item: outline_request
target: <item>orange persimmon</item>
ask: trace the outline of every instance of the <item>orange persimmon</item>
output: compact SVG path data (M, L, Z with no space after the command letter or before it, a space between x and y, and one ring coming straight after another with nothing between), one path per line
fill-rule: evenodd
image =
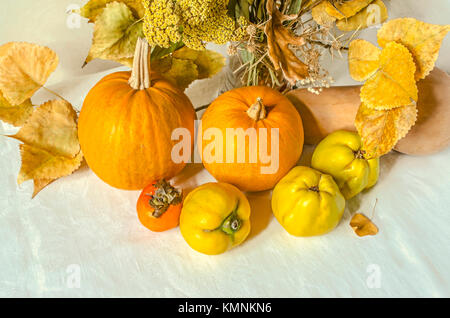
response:
M161 232L178 226L182 205L182 192L172 187L167 181L163 180L152 182L151 184L144 188L139 197L136 208L139 220L143 225L152 231L157 232Z

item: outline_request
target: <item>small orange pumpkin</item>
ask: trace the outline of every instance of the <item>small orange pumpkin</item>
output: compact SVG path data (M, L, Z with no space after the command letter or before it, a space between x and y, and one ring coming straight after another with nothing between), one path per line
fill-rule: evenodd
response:
M204 166L218 181L232 184L244 191L260 191L270 189L296 164L302 153L304 138L302 120L295 108L288 99L274 89L264 86L255 86L234 89L219 96L207 109L202 118L201 129L202 133L198 135L198 143ZM263 167L268 168L272 163L261 157L267 155L276 154L272 148L272 139L271 128L278 128L279 142L273 145L278 148L278 166L276 170L263 172ZM208 136L208 128L219 129L223 137L222 149L216 149L210 144L221 145L214 142L215 137ZM242 138L240 146L238 137L234 135L227 138L227 132L230 128L238 129L242 128L241 132L248 132L243 147ZM207 160L205 155L210 152L213 158L217 153L222 153L223 157L222 162L215 160ZM260 151L261 141L267 135L265 150ZM256 134L250 134L249 128L255 128ZM267 128L266 133L262 135L260 128ZM233 154L227 153L227 149L234 149ZM238 152L240 152L241 158L239 161ZM251 147L251 141L252 137L254 141ZM272 159L276 160L275 155Z
M189 130L191 135L191 146L193 142L195 112L192 104L186 95L179 89L165 80L158 74L150 71L149 62L149 46L145 39L138 39L132 72L116 72L105 77L92 88L85 99L79 118L78 127L79 142L88 165L103 181L116 188L132 190L142 189L154 180L169 179L181 171L186 163L175 163L171 157L172 147L179 141L171 140L173 130L177 128L185 128Z

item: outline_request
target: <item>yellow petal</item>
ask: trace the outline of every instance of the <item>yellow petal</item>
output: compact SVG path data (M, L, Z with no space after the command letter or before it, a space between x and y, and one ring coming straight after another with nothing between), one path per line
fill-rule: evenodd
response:
M349 31L366 28L370 26L380 24L388 19L388 11L382 0L375 0L365 8L353 16L347 19L342 19L336 22L336 26L342 31Z
M404 137L415 123L417 119L417 110L415 104L407 105L388 110L376 110L368 107L364 104L361 104L357 113L355 121L355 125L362 140L367 159L377 158L389 152L396 144L400 139Z
M33 95L38 89L44 85L50 75L56 68L58 64L58 57L55 52L48 48L40 46L35 44L18 42L15 42L6 44L0 48L0 91L2 91L4 98L12 105L19 105L23 103Z
M368 6L373 0L351 0L343 2L341 5L337 3L334 5L327 1L324 2L327 4L326 11L329 15L339 19L349 18L353 16L364 8Z
M375 235L378 233L378 229L376 225L368 218L364 215L360 213L356 213L352 218L350 222L350 225L358 236Z
M418 97L418 91L414 77L416 69L414 62L410 53L407 48L400 44L395 42L389 42L381 53L379 62L380 66L378 70L372 77L367 80L361 89L361 101L371 108L380 109L389 109L405 105L409 105L412 101L417 101Z
M5 99L0 90L0 120L6 122L15 126L22 126L27 120L31 115L33 111L33 106L29 98L20 105L14 106L12 105Z
M95 22L96 19L101 13L108 3L114 2L118 0L89 0L80 10L80 14L84 17L89 19L89 22ZM145 12L144 7L141 0L119 0L128 6L132 12L134 16L138 19L143 17Z
M97 58L122 62L126 59L133 58L137 39L143 36L142 27L144 23L134 17L131 10L123 3L117 2L108 3L96 20L94 28L94 34L91 48L85 63L89 63L92 59Z
M80 147L78 142L76 120L77 116L71 105L67 101L61 100L52 100L42 105L36 109L25 124L13 138L17 139L30 146L44 150L53 154L73 158L79 153Z
M364 81L374 74L378 70L379 66L379 61L381 50L379 49L371 43L367 41L359 39L356 39L350 43L348 57L350 74L354 80L360 81Z
M401 18L387 21L378 32L378 42L381 47L385 47L389 42L394 41L401 43L410 50L416 63L417 69L415 75L416 81L425 78L433 68L438 57L441 44L443 39L450 30L450 25L436 25L430 24L411 18Z

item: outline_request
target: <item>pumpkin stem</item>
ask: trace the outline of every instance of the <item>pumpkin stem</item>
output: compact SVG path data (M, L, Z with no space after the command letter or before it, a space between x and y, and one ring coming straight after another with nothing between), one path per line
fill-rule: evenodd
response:
M132 72L129 80L129 84L132 88L136 90L140 90L147 89L151 87L150 73L150 65L149 61L150 57L150 46L145 38L138 38L136 45L135 54L134 56Z
M262 98L258 97L256 101L247 111L247 115L251 118L256 121L260 120L265 119L267 114L266 111L265 107L263 103Z

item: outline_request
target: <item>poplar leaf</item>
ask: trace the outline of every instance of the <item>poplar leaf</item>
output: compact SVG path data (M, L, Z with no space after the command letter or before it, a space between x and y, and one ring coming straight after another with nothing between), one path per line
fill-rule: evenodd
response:
M412 54L417 66L415 77L416 80L425 78L433 68L438 57L441 44L443 39L450 30L450 25L436 25L430 24L411 18L401 18L387 21L377 33L378 38L378 42L381 47L385 47L389 42L394 41L402 44L407 47Z
M67 157L74 157L80 150L80 146L78 142L76 120L77 116L71 105L67 101L61 100L52 100L41 105L35 110L27 122L17 133L11 137L16 139L30 146L41 148L51 153Z
M327 1L325 1L327 5L326 6L326 11L329 15L339 19L349 18L353 16L369 5L373 0L347 0L349 1L344 1L340 4L336 1L334 5Z
M134 17L132 11L124 3L116 2L106 3L106 6L96 19L91 49L86 59L85 63L89 63L92 59L97 58L122 62L133 58L137 40L139 37L143 37L143 21L140 21Z
M381 50L369 42L361 39L356 39L350 43L348 57L349 67L349 71L352 78L357 81L365 81L376 72L379 68L379 61Z
M316 23L322 26L329 27L331 27L337 19L335 17L331 16L327 13L326 8L329 4L328 2L324 1L323 1L319 3L320 4L314 6L311 11L311 14L313 18Z
M33 111L33 106L29 98L20 105L13 106L5 99L0 90L0 120L15 126L22 126L27 120L31 115Z
M382 0L376 0L363 9L353 16L347 19L342 19L336 22L336 26L342 31L350 31L359 29L363 29L373 25L379 24L387 20L388 16L388 11Z
M44 85L50 75L56 68L58 64L58 57L55 52L48 48L34 44L22 42L10 42L0 47L0 90L9 104L14 106L22 104L32 97L35 92Z
M412 101L417 101L418 97L418 90L414 76L416 69L412 56L408 49L401 44L394 42L389 42L381 52L379 60L379 68L374 75L367 80L361 89L360 97L362 102L371 108L378 109L389 109L405 105L409 105Z
M22 161L21 168L17 180L19 184L30 179L34 180L35 187L34 196L44 187L53 181L61 177L69 175L80 167L83 157L77 135L77 126L76 122L77 116L71 105L67 101L61 100L52 100L38 107L17 134L11 137L19 140L24 143L20 145Z
M411 128L415 123L417 119L417 109L415 104L408 105L386 110L376 110L368 107L362 103L359 108L355 120L355 125L363 143L363 147L366 152L365 157L368 159L377 158L389 152L401 138L405 137Z
M80 15L90 20L88 22L95 22L97 17L101 14L103 10L107 5L109 3L115 2L119 2L123 3L128 6L132 13L135 18L139 19L143 17L145 13L145 10L141 0L89 0L80 10Z
M155 61L151 63L151 68L160 74L161 76L174 85L178 86L182 90L186 89L192 82L199 78L197 66L193 61L189 60L180 59L169 57L168 57Z
M219 72L225 66L226 60L224 56L217 52L209 50L204 50L200 51L191 49L187 47L183 47L172 54L173 57L178 59L191 60L197 67L198 75L198 79L203 79L211 77Z

